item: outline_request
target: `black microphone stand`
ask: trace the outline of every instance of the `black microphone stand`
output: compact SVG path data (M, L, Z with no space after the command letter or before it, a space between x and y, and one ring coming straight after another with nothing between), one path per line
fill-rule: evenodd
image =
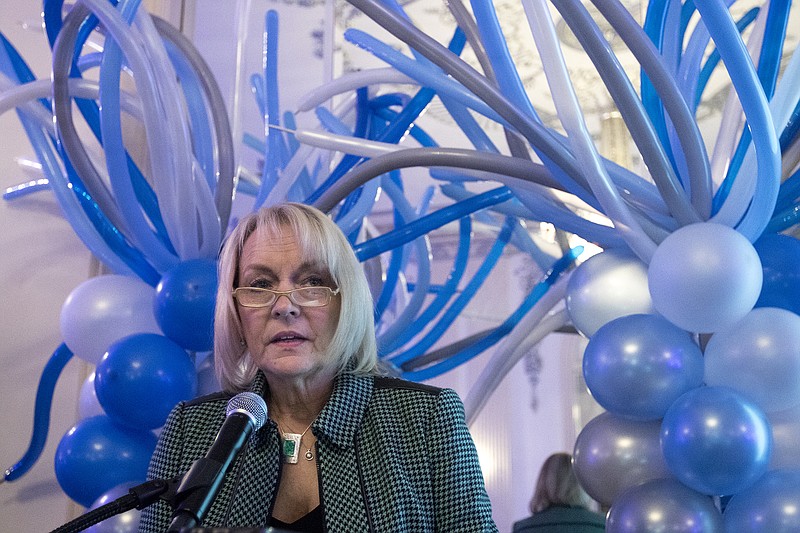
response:
M140 510L154 503L159 499L172 500L181 481L180 477L169 480L156 479L146 482L129 489L129 493L106 504L82 515L52 531L51 533L77 533L113 516L126 512L134 508Z

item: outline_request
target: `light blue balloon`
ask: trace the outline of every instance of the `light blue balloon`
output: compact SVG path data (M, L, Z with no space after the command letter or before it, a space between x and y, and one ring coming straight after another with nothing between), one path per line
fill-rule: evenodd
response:
M611 507L607 516L606 531L610 533L717 533L723 531L723 518L710 497L699 493L672 479L661 479L651 481L632 488L623 493Z
M684 330L699 333L712 333L734 323L746 315L754 306L761 292L763 277L761 262L752 244L742 235L728 226L716 223L704 222L685 226L673 232L659 245L651 259L648 270L649 289L656 310L666 318Z
M684 393L703 384L703 356L699 347L688 333L658 315L636 314L617 318L601 327L589 340L583 355L583 372L586 383L596 401L607 410L624 417L641 420L653 420L662 418L672 403Z
M796 469L770 471L749 488L733 496L725 508L723 515L726 533L792 533L800 531L800 514L797 509L800 499L800 470Z
M682 483L699 492L710 495L733 495L749 487L765 473L769 463L772 445L772 438L768 420L760 408L732 389L725 387L704 386L690 391L678 398L665 414L661 428L661 446L667 466Z

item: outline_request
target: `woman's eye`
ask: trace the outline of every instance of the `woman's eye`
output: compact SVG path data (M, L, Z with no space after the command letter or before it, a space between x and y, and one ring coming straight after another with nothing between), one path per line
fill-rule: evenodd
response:
M325 285L325 280L320 276L310 276L303 281L303 286L321 286Z
M261 278L263 279L257 279L250 282L248 286L252 287L261 288L271 288L271 284L268 280Z

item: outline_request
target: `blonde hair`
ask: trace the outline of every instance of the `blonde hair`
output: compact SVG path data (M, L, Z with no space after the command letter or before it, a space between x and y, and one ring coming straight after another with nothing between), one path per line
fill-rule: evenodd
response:
M555 453L548 457L541 468L533 497L530 503L530 509L532 513L537 513L555 505L577 507L592 508L594 503L588 494L580 486L572 466L572 458L569 453Z
M219 283L215 308L214 343L215 371L222 389L233 393L245 390L254 378L258 369L242 341L244 337L241 322L232 294L238 283L239 260L247 238L256 231L266 231L269 236L279 236L287 230L296 238L303 253L309 260L325 266L340 291L341 304L337 327L328 350L328 356L338 365L339 371L360 374L379 374L375 336L372 298L364 272L345 236L334 222L318 209L300 203L285 203L263 208L242 218L227 239L220 254L219 265Z

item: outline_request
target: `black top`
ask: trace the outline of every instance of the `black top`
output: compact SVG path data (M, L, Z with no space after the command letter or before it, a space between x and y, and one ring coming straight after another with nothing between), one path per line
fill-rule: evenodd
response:
M324 519L321 505L319 505L310 512L292 523L286 523L279 520L274 517L270 518L269 526L276 527L288 531L294 531L306 533L320 533L324 532Z

